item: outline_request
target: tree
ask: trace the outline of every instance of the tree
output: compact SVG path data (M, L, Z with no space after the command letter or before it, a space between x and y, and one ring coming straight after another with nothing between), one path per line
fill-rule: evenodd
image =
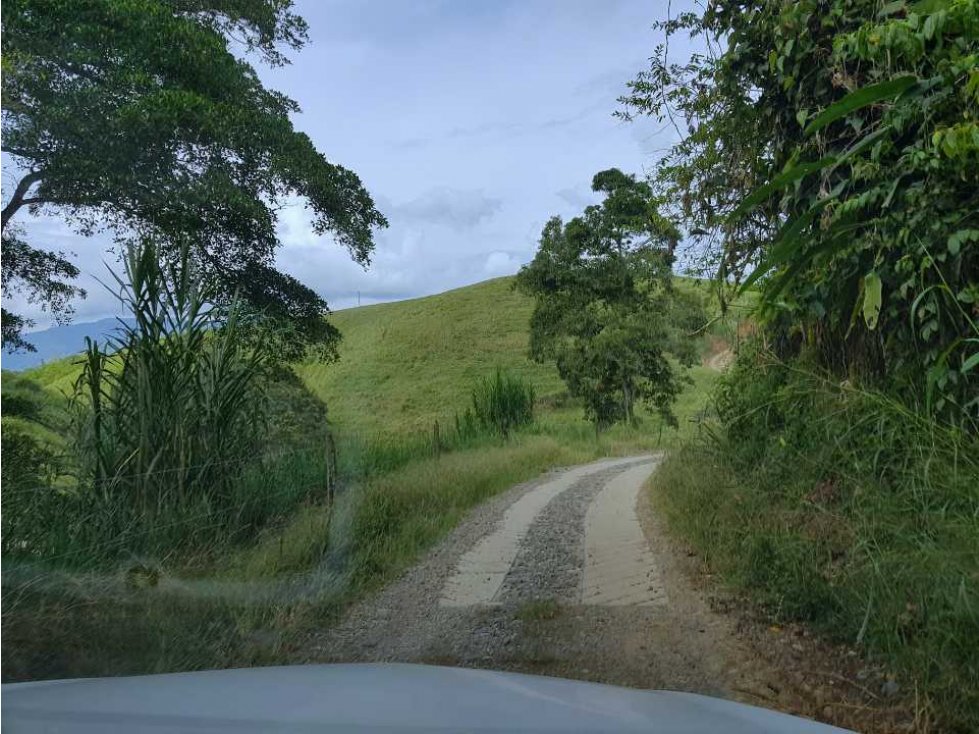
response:
M11 0L2 5L3 147L21 174L2 211L4 295L19 291L44 304L60 319L70 315L70 297L81 294L69 282L78 273L63 256L28 245L12 225L19 211L57 211L82 235L108 229L121 243L149 236L159 243L161 257L175 263L187 241L201 273L227 302L236 294L275 323L287 323L291 351L313 342L331 352L339 334L323 319L328 305L308 287L274 268L277 211L297 199L305 204L314 232L330 235L361 264L369 264L375 228L387 225L355 173L327 160L289 120L299 107L284 95L265 88L246 58L251 53L273 66L288 63L282 49L301 49L307 37L306 23L291 10L291 0ZM18 345L24 318L3 311L3 344Z
M687 321L700 319L702 311L685 300L681 310L672 283L673 252L681 235L673 223L659 213L659 202L648 184L613 168L595 175L591 188L606 195L601 205L588 206L583 213L566 224L558 217L552 218L544 228L536 257L517 275L517 287L537 299L531 322L530 355L538 361L554 360L571 394L584 400L586 417L600 429L618 421L636 421L636 404L643 402L658 411L669 424L677 423L670 408L682 384L680 373L667 356L671 354L689 365L694 356L692 345L678 333L677 315L682 310Z
M5 298L18 291L26 292L29 301L42 303L54 314L59 322L64 323L72 313L71 299L76 296L84 296L84 291L62 280L78 277L79 271L62 252L48 252L32 247L24 241L21 233L12 225L4 229L2 236L2 293ZM29 320L8 311L4 308L0 317L3 346L26 351L36 351L33 346L21 337L23 330L32 324Z
M682 140L659 162L655 189L678 207L674 213L692 230L703 233L722 276L732 274L760 284L769 325L790 352L805 348L832 372L896 391L929 412L976 426L979 415L979 106L979 1L879 2L875 0L754 0L741 3L708 3L703 13L688 13L658 25L668 36L684 31L700 38L707 51L682 64L667 64L665 45L654 54L652 66L631 83L624 112L675 120Z

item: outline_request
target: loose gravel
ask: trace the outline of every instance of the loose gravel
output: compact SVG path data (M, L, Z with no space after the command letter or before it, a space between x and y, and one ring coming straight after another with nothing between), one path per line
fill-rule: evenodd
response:
M588 475L548 504L534 522L501 589L499 600L507 607L534 600L552 600L561 604L576 604L580 595L580 583L584 560L584 517L592 501L609 480L634 464L626 464Z
M445 606L439 602L464 555L498 528L508 508L516 501L560 476L558 469L501 494L474 510L430 555L376 595L355 605L340 623L311 636L292 660L296 662L408 662L512 670L645 688L684 690L765 703L778 684L778 674L758 663L758 656L739 641L734 619L711 611L707 597L691 585L689 559L669 544L644 492L638 504L640 523L668 595L668 604L640 606L588 606L580 604L580 585L584 558L583 523L590 503L612 477L641 463L649 463L657 457L643 456L611 466L596 466L596 471L574 482L546 505L529 528L494 603L471 606ZM792 711L794 704L782 701L778 707Z

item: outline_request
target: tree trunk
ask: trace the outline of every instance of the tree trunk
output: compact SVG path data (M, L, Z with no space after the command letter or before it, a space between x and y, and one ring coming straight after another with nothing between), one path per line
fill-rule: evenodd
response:
M42 177L41 172L37 171L31 171L22 178L18 183L8 203L2 210L2 223L0 223L0 227L5 228L8 221L25 202L26 195L34 184L40 181Z

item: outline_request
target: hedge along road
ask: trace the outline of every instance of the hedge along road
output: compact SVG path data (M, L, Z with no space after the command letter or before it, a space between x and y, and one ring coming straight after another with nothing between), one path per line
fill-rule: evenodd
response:
M424 560L377 594L355 605L340 624L314 634L302 648L299 662L397 661L513 670L647 688L693 691L785 708L771 699L778 673L766 667L735 634L734 619L712 612L685 570L686 555L670 548L643 488L661 456L637 456L553 471L534 481L519 485L478 507Z

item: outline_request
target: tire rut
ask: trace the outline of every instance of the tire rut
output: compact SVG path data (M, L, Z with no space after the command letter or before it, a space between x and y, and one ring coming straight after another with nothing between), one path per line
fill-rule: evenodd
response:
M497 529L508 508L527 494L560 477L563 472L552 472L537 480L520 485L480 506L424 560L376 595L356 605L340 624L313 639L308 659L323 661L457 661L462 664L479 664L512 656L523 625L516 613L526 600L544 598L560 587L563 600L576 596L584 554L582 527L589 500L602 488L608 479L638 463L648 462L650 457L637 457L635 461L617 460L614 466L600 468L580 478L548 503L532 523L498 595L499 604L455 607L439 604L448 580L455 575L460 558ZM534 566L540 562L547 568L546 573Z

